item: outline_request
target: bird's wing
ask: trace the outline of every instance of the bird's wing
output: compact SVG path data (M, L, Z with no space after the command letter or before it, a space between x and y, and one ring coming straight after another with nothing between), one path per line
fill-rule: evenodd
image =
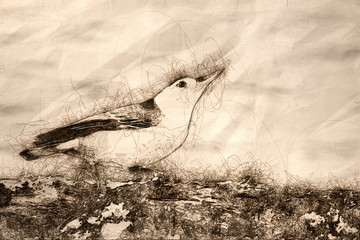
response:
M64 143L77 138L84 137L99 131L114 131L126 129L132 129L147 128L151 126L151 120L147 119L126 118L124 115L122 119L97 119L85 121L67 126L54 129L43 134L39 134L33 144L37 147L53 147L59 144Z
M32 146L22 151L20 154L25 160L34 160L49 155L57 153L63 153L67 154L72 153L76 149L67 149L63 150L55 148L60 144L68 142L75 139L85 137L99 131L109 131L130 130L134 130L146 128L157 125L160 112L156 106L150 109L148 101L144 102L144 103L126 108L120 108L84 119L75 123L60 127L51 130L40 134L36 136L32 144Z

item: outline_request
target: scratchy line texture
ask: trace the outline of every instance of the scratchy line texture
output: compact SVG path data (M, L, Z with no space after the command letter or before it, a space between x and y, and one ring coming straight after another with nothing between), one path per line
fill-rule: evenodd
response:
M78 151L72 148L63 150L56 149L55 147L62 143L67 142L80 137L85 137L96 132L101 131L116 131L122 129L130 129L147 128L153 125L151 119L143 118L145 119L128 119L118 120L114 119L98 120L93 120L82 122L68 126L57 128L48 132L41 134L37 136L34 142L35 148L29 148L24 150L19 153L19 155L27 160L35 160L44 155L49 155L58 153L69 154L69 155L78 154Z
M92 118L78 120L61 127L59 127L37 135L31 145L27 147L19 153L20 156L29 161L61 153L72 156L78 156L82 154L75 148L60 149L56 148L61 144L72 140L86 137L100 131L138 130L158 125L161 118L161 111L157 105L154 98L161 93L163 89L154 96L140 103L135 103L126 107L114 109L111 111L106 111L99 115L93 115ZM180 80L186 78L191 78L200 83L211 80L205 87L204 91L194 105L197 105L199 101L211 87L214 81L218 79L224 73L226 68L230 62L224 62L207 69L206 73L204 69L195 68L191 71L180 73L176 76L174 76L168 87ZM188 135L188 132L185 138L181 144L160 160L163 159L181 147ZM191 119L195 109L193 109L190 119ZM202 64L206 64L205 60ZM187 130L189 132L189 125Z
M43 134L38 135L37 140L33 143L38 147L42 147L44 146L57 144L72 140L79 137L84 137L89 135L98 131L115 131L121 129L146 128L151 127L151 120L147 119L142 120L136 119L126 119L121 121L112 119L108 119L106 120L92 120L79 123L73 125L55 129Z

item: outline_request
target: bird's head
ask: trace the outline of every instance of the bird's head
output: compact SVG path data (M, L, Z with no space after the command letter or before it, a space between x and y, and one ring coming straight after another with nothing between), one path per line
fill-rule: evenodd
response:
M169 85L156 95L154 99L156 104L162 112L162 119L158 126L166 129L170 132L173 139L169 140L173 145L172 152L182 145L188 137L190 128L192 125L196 123L196 118L199 117L199 111L204 104L206 99L217 85L223 81L227 71L228 64L226 61L225 63L216 65L211 68L204 69L204 71L192 72L190 71L174 79Z

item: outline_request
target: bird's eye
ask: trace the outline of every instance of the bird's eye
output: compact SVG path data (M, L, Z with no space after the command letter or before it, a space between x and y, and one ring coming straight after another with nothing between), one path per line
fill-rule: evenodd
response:
M181 81L177 84L176 85L177 87L182 88L186 88L187 87L187 83L185 81Z

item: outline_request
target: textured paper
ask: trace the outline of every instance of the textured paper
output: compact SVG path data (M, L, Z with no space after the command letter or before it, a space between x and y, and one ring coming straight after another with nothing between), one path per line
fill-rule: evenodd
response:
M258 159L269 166L275 174L286 180L288 173L310 179L327 179L332 177L353 178L360 167L360 115L360 30L359 25L360 7L358 1L279 1L23 1L0 1L0 164L2 177L16 174L29 163L19 156L24 139L31 138L33 133L46 126L56 127L67 121L67 117L90 112L96 102L108 96L115 96L120 86L125 83L129 89L145 89L153 85L153 75L166 74L166 60L176 57L190 64L212 54L219 54L230 63L225 82L210 95L193 132L173 159L177 167L204 169L221 169L234 167L251 159ZM152 65L163 66L151 69L150 75L143 72Z

